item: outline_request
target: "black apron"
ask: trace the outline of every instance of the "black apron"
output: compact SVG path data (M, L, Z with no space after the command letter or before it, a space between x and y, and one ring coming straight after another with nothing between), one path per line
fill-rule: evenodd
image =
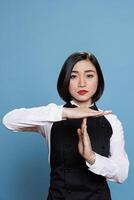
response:
M50 163L51 167L50 182L49 192L47 200L111 200L110 190L107 183L106 178L100 175L97 175L89 170L83 157L79 154L78 147L78 140L77 129L81 127L82 119L68 119L63 121L54 122L51 131L51 138ZM87 128L89 136L91 141L92 149L97 153L108 158L110 146L110 138L112 134L112 129L110 124L107 119L103 116L99 117L88 117L87 122ZM68 103L63 107L67 107L71 108L76 107L70 103ZM91 108L95 110L98 110L95 104Z

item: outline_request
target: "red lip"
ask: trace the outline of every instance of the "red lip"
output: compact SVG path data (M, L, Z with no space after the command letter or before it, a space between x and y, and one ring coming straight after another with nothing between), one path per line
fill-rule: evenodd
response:
M89 91L85 90L81 90L77 92L79 93L77 94L83 95L87 93Z

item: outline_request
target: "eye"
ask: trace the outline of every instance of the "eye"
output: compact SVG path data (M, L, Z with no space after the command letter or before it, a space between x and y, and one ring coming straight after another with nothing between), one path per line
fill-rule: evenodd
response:
M87 76L86 74L87 78L91 78L95 77L91 74L87 74Z
M70 76L70 79L75 79L77 76L73 74Z

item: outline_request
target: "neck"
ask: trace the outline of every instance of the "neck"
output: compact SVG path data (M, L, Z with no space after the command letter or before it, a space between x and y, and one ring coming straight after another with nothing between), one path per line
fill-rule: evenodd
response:
M79 102L73 99L71 102L72 104L77 106L80 107L89 107L93 105L93 103L89 102Z

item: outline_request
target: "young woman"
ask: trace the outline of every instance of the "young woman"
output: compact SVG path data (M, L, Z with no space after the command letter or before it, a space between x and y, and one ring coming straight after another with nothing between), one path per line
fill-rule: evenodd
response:
M48 140L49 154L49 159L51 168L50 187L49 186L48 200L110 200L111 198L110 191L107 182L109 180L122 184L128 175L129 161L125 150L123 129L120 120L110 111L103 111L97 108L96 101L100 99L104 89L104 80L100 66L95 56L85 52L76 52L69 56L63 65L58 80L57 87L60 97L66 102L65 105L57 105L53 103L40 107L15 109L6 114L3 119L3 124L9 129L15 131L33 131L41 133Z

